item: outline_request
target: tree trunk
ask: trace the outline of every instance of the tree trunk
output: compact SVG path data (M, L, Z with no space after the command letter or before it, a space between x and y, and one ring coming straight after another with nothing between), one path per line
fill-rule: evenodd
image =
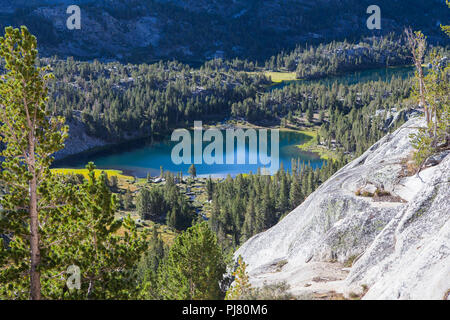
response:
M418 70L419 78L419 87L420 103L424 109L425 113L425 117L428 125L430 121L431 120L429 106L427 106L425 96L425 91L424 76L423 69L421 63L421 61L417 61L416 64L416 69Z
M31 257L30 276L30 300L41 300L41 292L40 273L39 269L41 257L40 254L39 224L37 206L37 187L36 166L34 138L34 134L30 131L29 138L29 149L28 170L32 173L32 178L29 184L30 200L29 210L30 220L30 231L31 235L30 240Z
M31 236L30 240L31 254L31 258L30 279L31 283L30 290L31 288L30 297L33 300L41 300L41 294L40 273L39 269L40 261L39 233L39 229L37 207L37 187L36 178L34 174L30 184L30 226Z

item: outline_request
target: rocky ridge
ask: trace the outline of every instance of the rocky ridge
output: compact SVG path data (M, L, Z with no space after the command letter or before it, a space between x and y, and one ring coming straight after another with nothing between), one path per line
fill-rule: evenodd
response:
M109 144L108 142L96 137L90 136L87 132L86 126L79 120L74 118L66 124L69 126L69 135L68 139L64 142L64 149L57 152L54 156L57 160L64 158L68 156L87 151L94 148L99 147L105 146Z
M450 158L448 153L442 155L439 163L421 171L419 175L408 175L412 151L409 135L423 124L421 118L413 118L393 133L384 137L362 155L341 169L313 193L297 208L272 228L251 238L234 255L240 256L249 264L248 269L251 281L256 286L284 281L290 285L292 293L298 296L336 292L347 296L364 295L368 299L442 299L449 296L450 280Z
M38 37L41 56L75 57L81 59L117 60L124 62L152 62L162 59L176 59L192 63L196 63L218 56L223 56L228 59L236 57L263 61L284 50L294 49L297 44L308 44L348 39L359 39L365 36L377 36L394 32L400 34L406 25L427 33L430 41L445 45L446 38L437 26L448 19L448 11L443 0L412 0L408 2L383 0L377 2L382 8L382 30L369 30L366 25L368 3L349 0L274 0L270 1L254 0L153 0L149 1L137 0L130 1L116 0L36 0L32 1L18 0L0 0L0 27L26 25ZM66 21L69 16L66 11L69 5L79 5L81 9L81 30L67 30Z

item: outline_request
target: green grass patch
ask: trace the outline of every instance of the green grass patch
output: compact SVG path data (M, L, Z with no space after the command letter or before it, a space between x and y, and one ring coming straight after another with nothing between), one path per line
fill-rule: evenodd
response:
M57 168L55 169L51 169L52 173L56 174L60 174L67 175L71 174L75 175L76 174L80 174L84 176L86 178L88 178L88 170L86 169L79 169L61 168ZM130 176L123 175L123 172L119 170L111 170L109 169L105 170L99 169L95 169L94 172L96 177L97 177L103 172L104 172L109 176L107 177L115 176L121 179L128 179L133 180L134 178Z
M318 145L317 140L317 131L313 130L297 130L297 132L301 133L311 138L306 142L302 144L297 146L299 148L303 151L305 151L315 153L319 155L321 159L326 160L335 160L338 158L337 153L331 150L329 150L325 147Z
M298 80L295 72L264 72L265 76L271 78L272 82L276 83L280 83L284 81L287 81Z

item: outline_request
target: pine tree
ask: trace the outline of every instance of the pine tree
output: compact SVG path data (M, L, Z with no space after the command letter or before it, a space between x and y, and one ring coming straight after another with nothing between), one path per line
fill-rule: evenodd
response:
M37 41L24 26L17 30L7 26L4 37L0 37L0 57L7 71L0 82L0 105L1 139L5 147L1 153L4 158L0 178L7 188L7 193L1 200L5 218L0 228L0 233L11 234L10 251L1 253L16 261L22 261L20 268L5 269L0 267L0 278L3 288L6 284L2 278L6 277L12 280L14 272L21 279L29 279L30 299L41 299L41 275L42 223L46 215L45 208L54 205L42 203L43 194L51 192L51 186L45 183L51 179L50 166L53 159L50 155L62 148L68 130L62 118L51 117L46 111L48 92L47 81L52 78L47 67L37 67ZM15 286L27 286L23 281L11 282L11 293L18 289L17 294L22 297L22 290ZM24 269L28 269L28 274L24 274ZM4 247L0 243L0 250Z
M255 234L259 233L265 230L266 228L267 222L266 211L265 207L262 203L258 202L255 209L256 211L255 226L254 230Z
M188 172L191 176L193 179L197 176L196 169L195 165L193 164L189 167Z
M136 273L138 285L141 290L141 295L143 299L160 299L158 288L157 275L158 269L164 258L168 249L164 244L158 232L156 227L154 227L149 241L149 247L137 265Z
M303 200L303 195L302 195L300 182L298 178L294 176L291 183L290 194L289 196L290 206L291 209L295 209Z
M178 224L177 213L175 208L173 208L167 213L166 218L166 224L170 227L176 229Z
M151 196L150 191L146 188L142 188L139 192L136 201L136 208L139 215L143 220L148 219L150 219L152 212Z
M67 265L72 264L78 266L81 272L81 289L63 293L63 298L86 299L132 299L138 295L139 289L136 285L136 276L133 270L147 246L146 240L138 234L134 221L128 215L123 221L115 219L116 201L107 184L107 178L105 174L95 177L93 162L86 166L89 172L87 180L73 192L66 207L69 211L79 213L70 215L66 224L72 228L76 228L69 241L55 254L60 260L59 265ZM123 235L118 234L118 229L122 229ZM59 294L56 290L54 295Z
M322 123L324 121L325 115L324 111L322 109L319 113L319 122Z
M246 241L248 239L252 236L253 236L255 228L255 216L256 216L255 212L255 208L254 201L250 200L248 204L247 209L245 214L245 218L244 223L242 229L242 237L243 237L242 241Z
M312 124L313 122L313 112L312 108L308 108L306 112L306 119L309 124Z
M129 210L133 208L133 197L131 191L128 189L127 189L123 197L123 205L125 210Z
M188 229L175 239L174 243L170 249L168 255L160 267L158 276L159 282L160 294L164 299L175 300L196 300L217 299L224 298L220 286L225 270L225 265L223 255L221 249L217 243L217 238L209 228L205 221Z
M109 185L112 190L115 191L118 189L118 180L117 176L113 175L108 179L109 181Z
M209 177L206 182L206 189L208 197L208 201L212 200L214 191L214 184L211 178L212 177Z
M279 192L279 196L277 200L277 210L280 214L284 214L287 209L288 211L289 205L289 188L287 183L287 179L284 171L280 172L282 173Z
M116 199L112 196L106 175L95 178L93 163L88 165L89 179L78 180L52 174L49 168L53 160L51 155L62 148L68 131L63 118L55 118L46 112L47 94L47 82L51 77L47 68L36 67L37 41L25 28L17 29L5 28L5 38L0 38L0 55L8 72L0 82L0 121L2 125L0 133L4 144L1 177L6 193L1 199L2 217L0 224L0 234L7 234L9 244L0 243L0 299L81 298L95 299L120 298L133 298L136 290L135 282L131 272L146 245L138 234L133 220L128 217L122 221L114 218ZM76 265L80 270L81 286L79 290L68 290L66 283L70 265ZM116 234L120 227L124 236Z
M239 256L238 261L238 266L233 273L234 278L234 282L232 286L227 290L225 300L238 300L248 298L251 294L253 290L251 285L249 281L249 277L246 271L247 264L243 260L241 256Z
M407 34L414 61L416 68L416 87L414 88L413 95L419 102L420 106L424 107L425 115L426 127L419 128L418 132L411 135L412 140L412 144L416 150L414 155L414 159L420 171L427 158L437 151L441 150L448 149L450 145L450 105L449 96L450 86L449 82L450 72L450 65L443 63L442 57L434 50L430 55L432 69L425 76L422 65L426 47L426 37L420 32L413 33L411 30L407 30Z

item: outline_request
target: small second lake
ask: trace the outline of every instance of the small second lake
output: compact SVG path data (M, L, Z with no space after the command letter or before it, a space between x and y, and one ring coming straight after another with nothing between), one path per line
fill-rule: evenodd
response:
M329 76L322 79L312 80L290 80L281 82L270 87L270 90L280 89L287 85L296 84L309 84L318 83L330 87L336 82L345 85L352 85L354 84L380 80L388 82L394 77L405 79L414 76L415 67L409 66L401 66L399 67L391 67L351 72L341 75L333 76Z

